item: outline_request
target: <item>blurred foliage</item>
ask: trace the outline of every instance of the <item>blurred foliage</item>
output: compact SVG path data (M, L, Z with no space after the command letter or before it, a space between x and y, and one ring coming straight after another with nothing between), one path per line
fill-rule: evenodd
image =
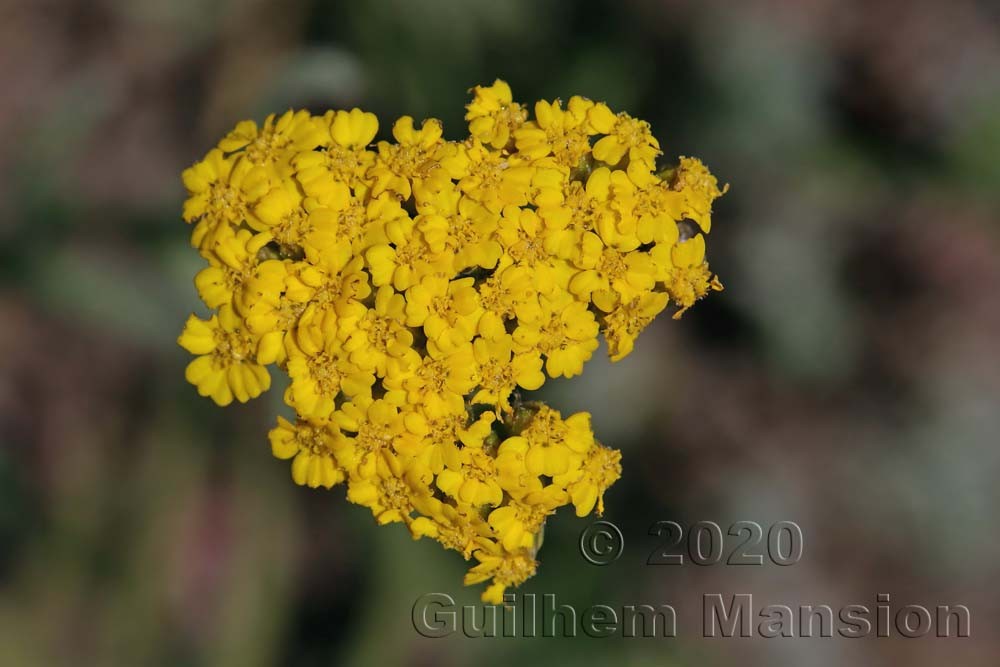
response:
M971 0L751 2L454 0L354 2L42 0L5 6L0 36L5 96L0 103L0 316L0 654L3 665L572 664L613 659L620 664L993 664L1000 649L991 585L997 581L1000 544L991 531L997 496L1000 371L1000 262L1000 21L994 4ZM280 407L280 386L258 403L219 411L183 383L186 355L174 343L187 312L201 311L190 281L198 260L186 247L178 174L237 120L291 107L365 107L388 119L405 113L442 118L448 136L458 136L467 88L504 77L521 100L584 94L649 120L667 155L697 155L733 188L717 207L711 261L728 288L677 322L656 322L620 365L596 359L577 383L555 383L545 398L562 409L591 409L599 438L623 449L625 476L609 495L608 513L626 534L626 556L601 570L580 559L575 543L583 522L566 514L548 527L538 575L524 589L578 605L671 602L682 612L676 640L424 640L412 630L409 611L419 595L439 590L471 604L475 591L453 590L464 565L429 542L412 542L401 527L378 528L338 490L322 494L295 487L267 448L268 416ZM924 605L963 603L973 610L972 640L708 642L698 628L702 592L755 592L776 603L872 604L877 592ZM656 519L798 521L807 536L803 562L783 569L652 568L641 565L656 541L645 533Z

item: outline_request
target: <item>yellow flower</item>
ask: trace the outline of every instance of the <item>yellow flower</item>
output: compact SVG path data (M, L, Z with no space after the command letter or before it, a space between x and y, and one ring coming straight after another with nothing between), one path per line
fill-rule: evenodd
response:
M348 500L369 507L379 524L403 522L413 513L416 503L431 495L428 491L414 484L406 478L404 465L391 452L385 451L373 457L375 461L375 474L370 477L349 479Z
M250 243L254 235L248 230L242 229L235 233L231 231L218 237L209 256L210 265L195 275L195 285L202 300L210 308L217 308L225 304L233 304L239 307L243 304L237 301L242 294L243 284L251 277L257 263L256 246Z
M182 180L190 195L185 202L182 216L185 221L190 223L202 216L207 214L216 219L230 223L239 224L245 217L246 204L238 185L229 183L236 163L241 165L240 173L244 173L252 167L247 161L240 161L237 155L228 157L219 149L211 149L203 160L182 172Z
M308 304L306 309L311 308L317 312L316 317L325 317L327 313L334 313L343 320L355 321L365 310L363 303L371 293L368 274L364 273L364 262L361 257L351 256L345 247L339 247L323 256L322 263L314 264L299 263L294 271L289 272L285 281L285 293L292 301ZM333 326L323 332L336 331L336 321L327 322L318 320L316 324Z
M268 259L258 264L251 275L242 284L243 293L242 300L246 305L244 313L248 329L259 336L275 331L286 332L304 308L299 304L294 304L284 295L289 263L276 259Z
M698 235L671 247L668 252L655 252L654 257L659 260L661 274L664 286L672 301L681 308L672 316L677 320L699 299L703 297L711 290L720 291L724 288L720 281L710 272L704 259L705 253L704 236Z
M435 239L434 234L425 227L418 230L414 221L407 217L386 222L383 226L386 242L371 246L364 255L374 286L391 284L399 291L405 291L426 276L437 273L439 268L449 267L452 259L445 254L445 247L441 239Z
M636 235L641 244L657 243L674 244L680 239L677 222L683 219L686 203L683 193L671 190L662 182L657 182L648 187L637 191L633 201L633 214L637 219Z
M415 540L427 535L441 543L443 547L457 551L466 559L471 558L475 549L490 548L495 544L489 525L482 519L478 510L473 510L467 506L449 504L429 495L421 494L413 498L414 509L422 515L410 519L408 526Z
M475 334L479 318L482 312L472 277L449 281L439 275L428 275L406 292L406 325L412 327L421 327L428 340L443 350L450 350L470 342Z
M569 284L569 291L582 300L588 300L603 312L611 311L620 301L630 301L652 288L655 282L656 271L653 259L644 252L623 253L611 248L604 247L596 236L588 232L584 236L578 265L583 269L574 275Z
M348 355L351 362L359 367L373 372L379 377L384 377L387 373L387 363L390 358L405 359L412 350L414 336L410 329L406 327L406 301L403 295L396 293L389 285L384 285L376 291L374 307L366 310L349 329L350 333L345 338L342 349Z
M283 177L291 171L290 161L299 152L311 150L325 144L327 136L320 122L304 110L296 111L289 110L279 117L274 114L269 115L261 127L251 120L242 121L218 143L218 148L227 153L238 151L253 165L274 167Z
M507 83L498 79L489 87L477 86L472 89L474 95L473 99L466 107L465 120L469 121L469 131L471 136L495 149L501 149L507 146L513 131L522 125L527 117L527 113L520 104L513 101L511 89Z
M306 200L292 182L281 182L265 194L252 208L252 215L247 219L247 224L256 231L262 232L261 238L267 242L276 241L288 255L294 255L308 233L313 227L313 223L310 219L310 211L319 205L315 200Z
M483 601L489 604L500 605L503 601L503 595L506 588L519 585L532 576L537 568L537 563L529 549L521 549L513 553L504 553L498 545L489 550L483 549L476 551L474 555L479 563L466 574L464 584L469 585L492 579L493 583L487 588L482 597Z
M375 379L371 372L366 372L348 361L336 340L327 342L323 349L311 354L304 353L295 342L295 337L287 337L286 341L287 355L286 367L291 381L286 394L288 404L295 409L298 414L311 419L323 420L330 417L335 407L335 401L341 393L348 398L370 395Z
M578 301L569 292L558 292L554 297L540 296L541 314L534 320L520 322L513 334L516 351L536 350L546 356L546 372L551 377L571 377L581 373L584 364L598 347L598 323L585 303Z
M565 475L553 479L554 484L563 485L567 488L578 517L589 515L596 505L598 514L604 514L603 493L621 476L620 452L596 444L586 452L582 467L568 471Z
M393 191L404 199L408 199L413 192L413 187L421 184L423 180L434 177L436 172L441 172L438 177L447 178L441 166L435 159L440 146L443 130L440 121L433 119L425 120L420 129L415 129L412 117L402 116L394 125L392 131L396 144L383 141L378 143L378 157L369 174L373 180L372 193L376 196L387 190Z
M612 171L605 166L593 170L587 180L584 194L585 202L575 201L576 205L584 209L584 224L578 227L584 233L590 232L606 246L625 252L633 251L638 248L641 242L638 236L639 221L634 213L636 187L626 173L618 170Z
M498 480L503 490L514 498L519 499L534 491L541 489L542 485L538 476L529 472L527 468L526 457L530 444L525 438L518 436L511 436L503 441L497 449L496 466L498 474Z
M436 485L438 489L460 502L476 507L487 505L494 507L500 505L503 499L503 492L499 484L495 468L495 459L481 448L460 448L454 444L445 447L444 459L445 467L436 477Z
M386 244L390 241L385 235L385 224L406 220L407 216L397 199L388 193L367 200L340 190L338 198L328 198L323 206L310 212L312 228L304 237L304 252L310 259L321 257L338 246L348 246L353 255L363 255L366 250L377 244Z
M353 188L366 188L364 175L374 163L375 153L367 149L378 131L378 118L373 114L355 108L348 111L328 111L318 123L325 131L323 150L308 150L295 155L293 162L297 178L308 195L317 196L317 191L325 189L332 183L342 183Z
M542 316L532 271L526 266L509 266L498 270L479 285L480 303L484 310L478 324L478 334L490 340L495 340L505 335L507 323L515 318L526 321L533 321Z
M588 119L588 113L595 104L591 101L576 95L570 99L565 110L559 100L554 102L540 101L535 105L535 120L527 122L514 132L518 151L531 160L543 158L550 155L554 157L557 164L567 169L576 169L590 152L590 136L597 132Z
M251 173L254 168L250 162L237 156L226 156L220 149L212 149L203 160L182 172L182 180L189 194L183 208L183 219L188 223L197 222L191 236L191 244L198 249L210 248L220 233L231 232L233 226L242 224L248 219L251 196L245 191L255 182ZM256 183L262 181L259 174Z
M409 408L403 415L404 432L394 439L393 444L395 451L410 462L410 472L424 483L429 484L432 478L443 470L447 449L459 442L465 447L482 448L486 439L491 433L495 415L488 411L481 414L476 420L471 422L468 414L451 414L428 418L421 406L408 406Z
M504 251L499 267L503 268L515 264L531 269L536 290L540 293L549 294L558 289L563 278L569 275L566 271L559 271L561 266L546 248L546 238L547 230L544 222L535 211L507 205L503 211L496 234Z
M668 295L664 293L646 292L626 302L620 304L606 315L604 320L605 334L608 343L610 359L615 362L628 355L632 351L636 337L653 319L657 315L665 309L669 301Z
M480 390L472 397L472 402L491 405L505 413L510 413L512 409L509 398L518 386L529 391L540 388L546 378L542 370L543 362L538 351L515 353L513 341L510 335L506 334L495 339L477 338L473 341L474 354L479 367L478 372Z
M711 203L728 190L728 186L720 190L716 179L707 169L701 161L695 158L681 157L679 165L672 173L671 190L683 192L687 206L683 214L695 221L704 233L709 233L711 229Z
M293 459L291 470L293 479L296 484L317 488L321 486L328 489L345 480L345 474L334 458L334 451L343 446L346 439L341 433L326 423L316 423L301 419L297 420L294 424L279 416L277 426L268 434L274 456L280 459Z
M613 126L593 147L594 158L611 166L618 165L627 155L630 164L640 162L652 169L656 158L660 154L658 141L652 136L649 123L635 119L623 113L617 116Z
M532 549L548 515L552 513L557 505L553 505L541 503L529 503L515 500L504 506L493 510L488 517L488 523L494 530L504 549L509 552L516 552L520 549Z
M525 455L525 465L531 474L553 477L566 473L570 468L572 455L586 453L594 444L593 436L590 426L590 415L586 413L578 413L562 421L559 412L545 406L541 406L528 427L519 435L528 442L528 449Z
M456 183L459 191L491 212L498 213L508 204L518 207L527 205L532 191L531 187L537 168L529 164L520 163L512 157L498 153L476 141L470 141L459 149L466 160L467 165L464 176Z
M499 216L491 212L483 206L456 191L452 191L434 198L433 202L423 208L428 211L421 216L421 226L425 234L429 228L441 235L447 254L452 257L451 272L457 274L469 268L493 269L504 251L495 237ZM448 267L440 266L442 271Z
M434 345L430 345L420 364L406 372L394 376L388 375L382 383L389 389L402 388L406 393L407 401L421 404L428 415L434 417L449 414L460 414L465 412L464 396L474 389L477 383L477 367L471 342L445 351Z
M356 405L352 403L345 404L330 420L344 431L356 433L353 437L349 438L345 446L336 451L338 463L351 475L352 481L356 479L370 479L377 476L380 456L392 454L393 442L405 432L405 424L397 406L383 399L378 399Z
M254 362L258 339L243 328L241 321L229 304L221 306L218 313L206 322L191 314L177 342L188 351L198 356L186 367L186 380L196 386L200 395L210 397L220 406L228 405L234 398L241 403L257 397L270 387L270 376L266 368Z

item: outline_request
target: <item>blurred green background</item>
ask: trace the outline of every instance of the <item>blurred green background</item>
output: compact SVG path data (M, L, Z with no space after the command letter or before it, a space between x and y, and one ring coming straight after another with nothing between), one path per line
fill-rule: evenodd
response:
M0 664L9 665L454 665L563 664L694 665L995 664L1000 651L998 501L1000 406L1000 10L995 2L917 0L687 1L395 0L364 2L13 0L0 8L0 318ZM505 77L520 101L583 94L650 121L667 156L698 155L733 189L717 203L708 256L726 286L678 321L659 320L639 338L635 354L615 366L596 356L582 377L546 386L545 398L564 410L592 410L598 438L623 450L624 476L608 495L606 517L621 526L627 543L620 561L600 569L581 559L576 542L587 521L562 512L548 523L539 574L522 588L575 606L672 603L680 614L677 639L424 639L411 628L411 606L425 592L448 592L463 604L479 594L459 586L465 562L429 541L412 542L401 526L379 528L338 489L322 493L293 486L286 464L272 459L265 436L280 406L280 386L251 404L220 410L183 382L187 355L174 342L187 314L199 308L191 279L201 262L188 246L179 174L238 120L292 107L365 107L387 120L403 114L442 118L448 138L461 137L467 88ZM973 611L971 639L702 639L699 602L703 593L754 593L760 603L874 605L876 593L891 593L894 604L965 604ZM646 531L657 520L797 521L806 537L802 561L792 567L650 567L643 564L659 541Z

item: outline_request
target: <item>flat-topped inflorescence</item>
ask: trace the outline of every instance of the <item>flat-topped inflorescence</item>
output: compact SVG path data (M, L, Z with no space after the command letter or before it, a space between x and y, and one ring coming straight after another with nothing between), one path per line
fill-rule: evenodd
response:
M657 172L660 147L646 123L582 97L534 104L534 115L513 100L507 83L475 88L468 109L469 137L446 142L440 121L401 117L392 127L393 141L374 142L379 126L375 115L355 109L314 116L304 110L237 124L204 159L182 173L189 194L182 215L193 227L191 242L209 265L194 277L200 296L214 312L208 321L191 315L178 342L196 357L187 367L186 378L219 405L250 400L270 388L270 365L291 377L284 401L296 412L294 421L281 417L269 436L274 456L290 460L295 483L326 489L345 481L348 500L369 507L379 523L404 522L415 538L428 537L477 561L465 583L491 581L482 598L493 603L534 573L543 523L559 506L572 505L579 517L603 509L603 493L621 474L619 453L595 442L588 412L568 416L520 397L551 378L578 376L604 335L612 361L629 354L640 331L669 306L677 318L708 292L722 288L704 258L713 200L722 193L706 167L691 157Z

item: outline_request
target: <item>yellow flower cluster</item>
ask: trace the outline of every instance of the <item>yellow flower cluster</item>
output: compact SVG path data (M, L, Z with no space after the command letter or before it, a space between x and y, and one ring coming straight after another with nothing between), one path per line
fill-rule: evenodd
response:
M683 158L671 169L656 173L659 146L647 123L581 97L535 104L533 119L503 81L475 88L468 109L469 137L446 142L440 121L401 117L392 127L393 141L374 142L379 125L375 115L355 109L317 116L301 111L269 116L262 125L243 120L182 177L189 194L182 217L193 225L192 244L209 264L194 279L201 298L215 312L208 321L191 315L178 342L196 357L186 369L186 379L219 405L252 399L270 387L269 364L291 377L283 399L295 412L294 422L280 417L269 438L275 457L290 460L295 483L328 488L346 481L348 500L369 507L379 523L405 522L415 539L426 535L476 561L465 583L491 581L482 599L499 603L504 590L532 576L544 520L560 506L572 504L578 516L603 510L603 493L620 475L619 453L595 442L587 412L565 418L542 404L521 402L519 390L536 390L550 377L578 375L604 335L613 361L628 355L639 332L672 303L679 315L710 290L721 288L704 258L712 201L721 194L715 179L697 159Z

